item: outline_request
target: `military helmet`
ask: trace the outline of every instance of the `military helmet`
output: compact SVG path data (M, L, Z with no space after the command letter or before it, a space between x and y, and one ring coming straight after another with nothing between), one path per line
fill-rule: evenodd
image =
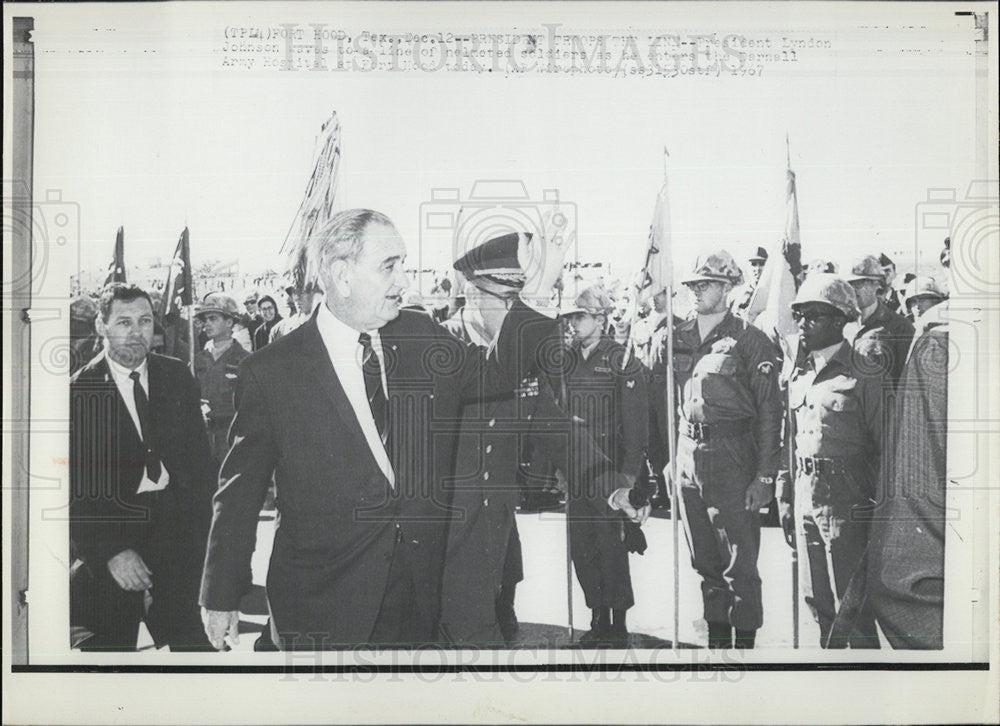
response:
M838 269L836 263L824 258L818 258L809 262L805 267L808 274L815 274L819 273L824 274L831 274L836 273Z
M933 277L915 277L907 283L903 291L903 296L906 301L922 297L931 297L941 300L946 298L947 296Z
M872 280L884 284L885 282L885 273L879 259L873 255L868 255L863 257L857 258L853 261L850 274L846 276L848 282L852 282L862 280Z
M575 299L568 309L560 313L563 317L578 313L587 313L593 315L609 315L614 309L614 303L605 288L600 283L584 289Z
M703 281L729 282L735 286L743 283L743 275L741 270L730 253L724 250L719 250L714 252L700 255L696 258L690 274L680 281L685 285Z
M239 315L239 310L236 302L232 297L219 293L209 293L196 308L196 316L200 316L205 314L214 312L235 320Z
M823 303L835 308L845 315L849 320L857 319L860 314L857 301L857 296L852 286L843 278L835 274L827 273L817 273L807 277L800 287L795 299L791 304L793 310L806 303L813 302Z

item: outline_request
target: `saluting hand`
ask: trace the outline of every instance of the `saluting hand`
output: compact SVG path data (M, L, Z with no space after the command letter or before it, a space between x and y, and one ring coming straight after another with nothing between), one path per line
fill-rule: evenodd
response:
M528 296L548 298L562 273L565 256L571 244L575 230L571 229L569 217L559 209L558 203L543 212L541 230L529 240L522 235L518 247L518 261L525 274L523 293Z

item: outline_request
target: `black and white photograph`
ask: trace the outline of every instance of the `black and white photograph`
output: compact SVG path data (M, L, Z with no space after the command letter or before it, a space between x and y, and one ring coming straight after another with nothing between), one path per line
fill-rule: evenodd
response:
M5 3L4 8L3 298L4 302L4 721L12 723L207 722L991 723L1000 717L997 670L1000 233L996 4L973 2L373 2Z

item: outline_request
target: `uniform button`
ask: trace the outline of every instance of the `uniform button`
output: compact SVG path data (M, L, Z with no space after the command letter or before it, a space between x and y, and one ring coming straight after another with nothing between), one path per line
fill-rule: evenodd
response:
M488 422L488 426L493 428L496 422L496 419L492 419Z
M485 471L487 472L484 472L483 477L484 480L489 480L490 476L490 475L489 471Z
M488 444L485 450L487 454L491 453L493 449L492 445L490 444Z
M484 506L488 506L489 505L489 501L488 498L484 498L483 502Z

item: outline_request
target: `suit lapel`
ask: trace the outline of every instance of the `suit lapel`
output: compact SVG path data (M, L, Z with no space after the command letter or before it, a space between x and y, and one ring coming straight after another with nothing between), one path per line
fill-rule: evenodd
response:
M363 433L353 409L333 366L326 348L319 333L314 315L304 326L302 342L304 367L306 374L312 378L318 387L330 400L343 420L347 423L363 438Z

